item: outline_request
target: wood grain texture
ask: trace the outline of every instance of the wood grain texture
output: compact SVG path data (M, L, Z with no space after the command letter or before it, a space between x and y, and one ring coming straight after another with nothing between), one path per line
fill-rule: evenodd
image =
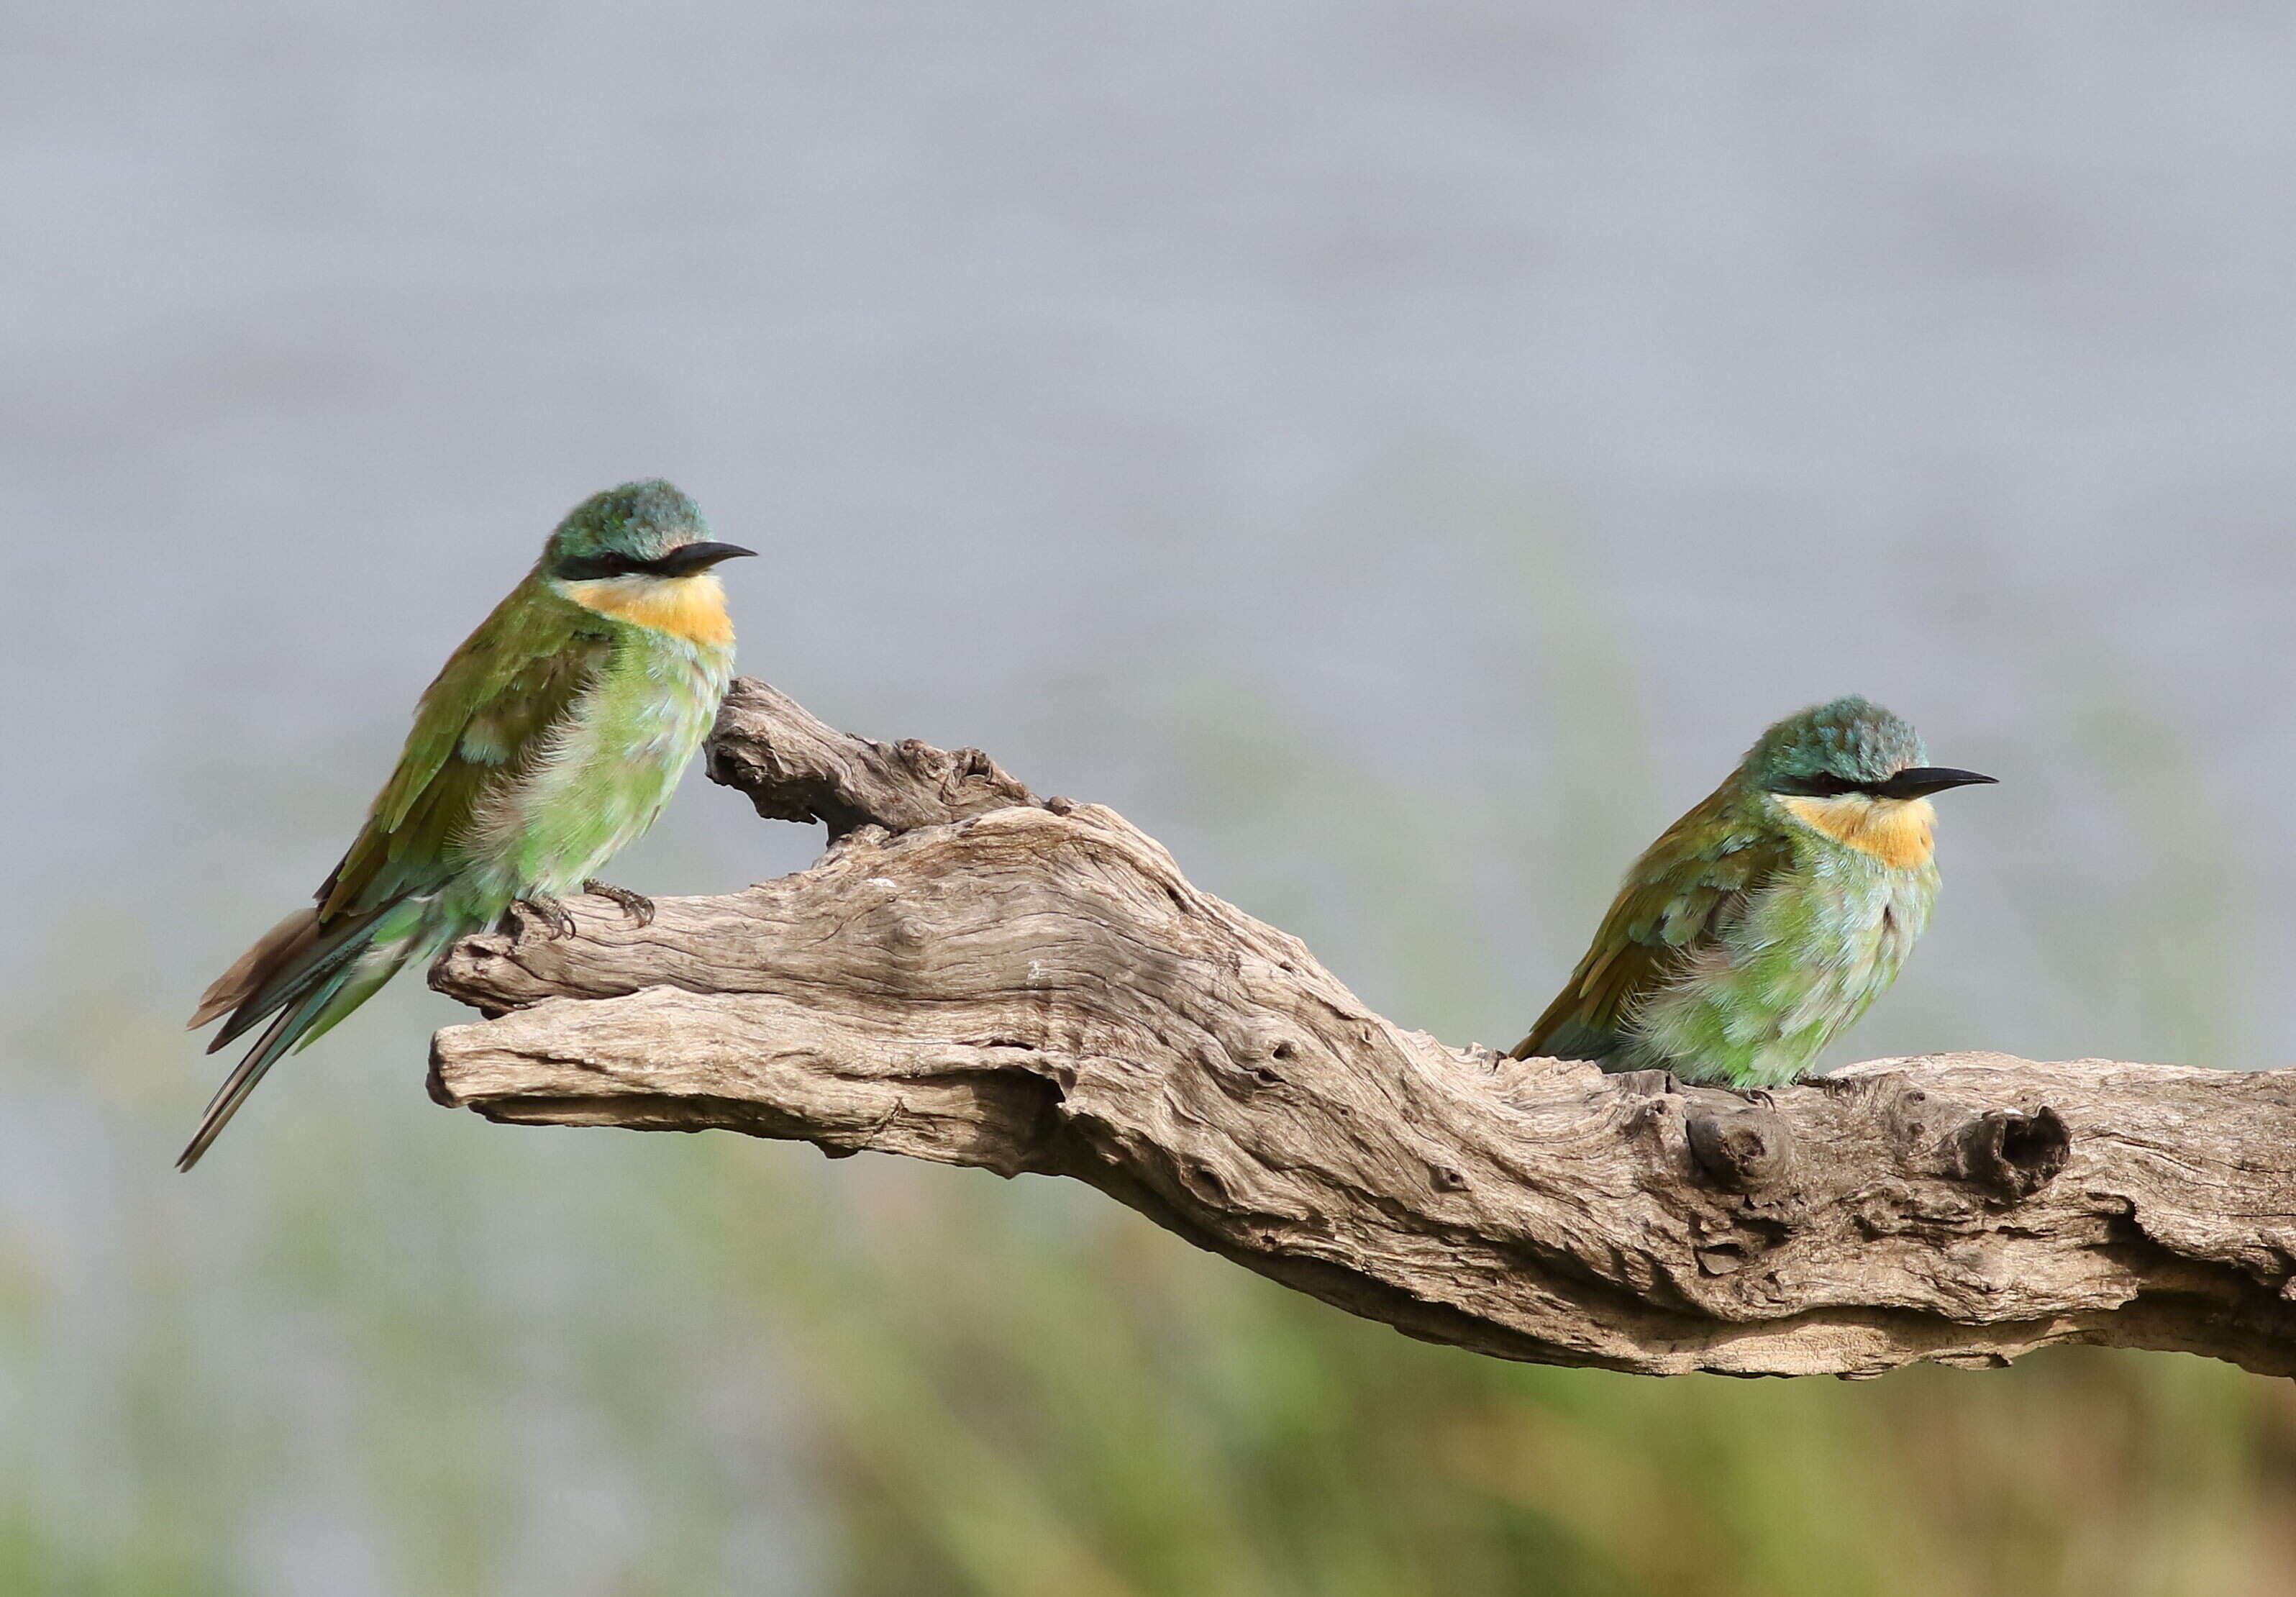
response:
M836 840L811 869L721 897L663 900L644 929L601 899L573 900L578 934L551 939L537 923L463 941L439 961L431 982L492 1018L439 1032L430 1054L433 1097L503 1122L709 1129L1083 1180L1195 1243L1292 1287L1420 1337L1504 1357L1653 1372L1872 1375L1917 1360L1994 1366L2041 1345L2083 1342L2204 1353L2267 1374L2296 1374L2296 1070L2243 1075L2097 1061L2040 1064L1987 1053L1877 1061L1758 1098L1446 1044L1374 1015L1295 940L1190 885L1165 849L1104 807L1037 798L980 753L874 743L834 732L761 683L742 682L728 698L709 757L712 778L746 790L762 815L828 821Z

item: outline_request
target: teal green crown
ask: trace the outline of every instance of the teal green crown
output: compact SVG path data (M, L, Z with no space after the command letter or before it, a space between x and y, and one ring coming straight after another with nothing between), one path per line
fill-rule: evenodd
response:
M1830 776L1850 784L1882 782L1903 768L1927 766L1927 752L1922 739L1911 725L1885 708L1858 695L1848 695L1802 711L1769 727L1747 752L1739 769L1759 789L1774 791L1785 782L1805 782L1812 777Z
M569 512L551 535L544 559L548 565L590 561L609 553L625 556L635 562L652 561L680 546L709 539L708 524L695 502L668 481L657 479L628 482L590 496Z

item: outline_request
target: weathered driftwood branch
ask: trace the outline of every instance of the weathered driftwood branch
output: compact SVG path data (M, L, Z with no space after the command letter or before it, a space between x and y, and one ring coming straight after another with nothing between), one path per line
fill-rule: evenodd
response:
M1874 1374L1917 1359L1987 1366L2053 1342L2197 1351L2268 1373L2296 1373L2296 1077L2088 1061L2038 1065L1988 1054L1873 1062L1755 1103L1717 1091L1447 1045L1374 1015L1295 939L1193 888L1163 848L1106 808L1038 799L980 753L874 743L833 732L764 684L742 682L727 701L709 753L710 775L748 792L762 815L827 822L834 841L812 869L724 897L666 901L644 930L599 899L578 902L578 937L553 941L536 925L460 944L433 970L433 984L496 1018L441 1030L432 1046L433 1095L497 1120L742 1133L1086 1181L1189 1240L1282 1282L1419 1337L1508 1357L1658 1372Z

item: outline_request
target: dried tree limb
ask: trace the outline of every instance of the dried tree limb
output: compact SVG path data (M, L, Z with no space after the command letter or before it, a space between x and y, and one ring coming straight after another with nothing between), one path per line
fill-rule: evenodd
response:
M890 745L837 732L769 684L755 679L738 678L726 695L705 758L710 780L748 793L760 818L826 824L832 842L865 823L897 831L960 820L1013 806L1041 807L1043 803L978 749L945 751L912 739Z
M577 900L578 937L551 940L537 925L465 940L439 962L432 983L495 1018L439 1031L431 1049L433 1096L501 1121L691 1130L707 1127L1086 1181L1191 1241L1292 1287L1416 1336L1500 1356L1644 1372L1870 1375L1919 1359L1988 1366L2053 1342L2195 1351L2275 1375L2296 1371L2296 1070L2243 1075L2100 1061L2043 1065L1985 1054L1877 1061L1751 1103L1727 1093L1447 1045L1374 1015L1297 941L1189 885L1166 851L1107 808L1037 798L979 752L873 743L836 733L763 684L742 682L726 702L709 758L711 776L746 791L762 815L827 821L835 841L811 869L722 897L664 901L647 929L599 900Z

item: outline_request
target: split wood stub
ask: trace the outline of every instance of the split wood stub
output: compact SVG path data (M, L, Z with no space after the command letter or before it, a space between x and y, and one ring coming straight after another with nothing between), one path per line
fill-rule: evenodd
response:
M494 1018L439 1031L432 1044L432 1095L500 1121L692 1130L713 1128L1086 1181L1187 1239L1275 1280L1416 1336L1502 1356L1646 1372L1871 1375L1921 1358L1984 1366L2053 1342L2088 1342L2206 1353L2268 1374L2296 1372L2296 1071L2244 1075L2104 1061L2042 1064L1984 1054L1876 1061L1803 1085L1750 1095L1442 1044L1374 1015L1297 941L1190 885L1164 849L1105 807L1037 798L979 752L874 743L832 731L762 683L729 694L709 757L712 779L742 789L763 815L827 821L835 840L811 869L721 897L664 900L644 930L600 899L573 899L578 935L556 940L533 923L463 941L439 961L431 982Z

